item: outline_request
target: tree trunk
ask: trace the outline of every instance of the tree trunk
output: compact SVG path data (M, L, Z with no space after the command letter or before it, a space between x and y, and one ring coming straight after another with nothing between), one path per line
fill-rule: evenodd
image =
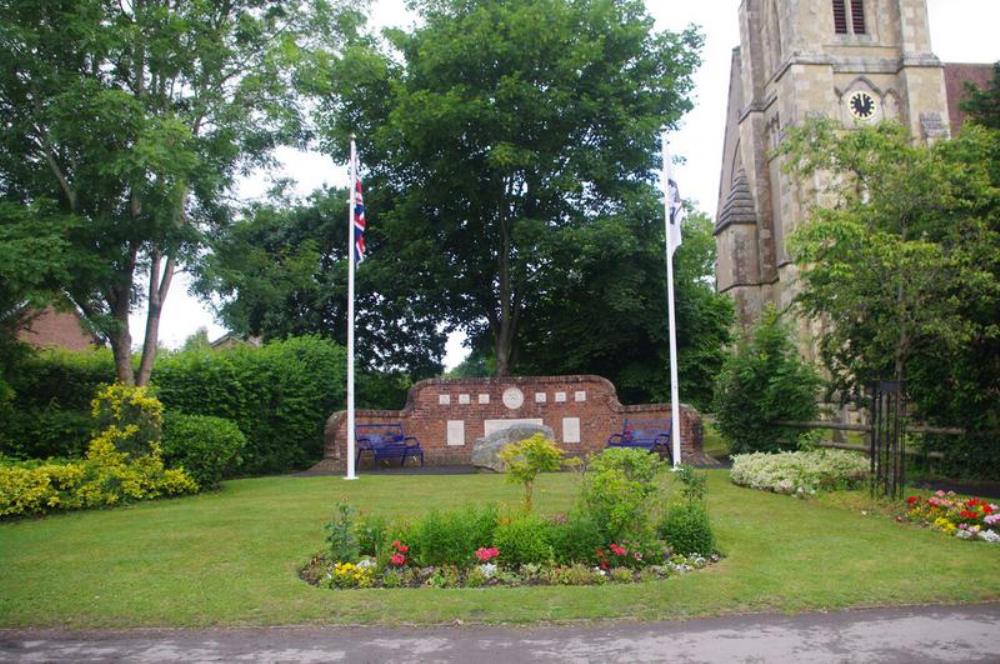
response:
M135 377L131 361L131 338L128 318L129 312L127 288L115 289L115 296L112 305L112 311L116 324L114 331L109 335L115 363L117 381L127 385L135 385Z
M159 251L152 253L149 278L148 309L141 361L136 380L138 386L148 385L151 376L158 348L158 331L163 304L169 291L175 267L174 258L168 255L161 278L160 272L161 256Z

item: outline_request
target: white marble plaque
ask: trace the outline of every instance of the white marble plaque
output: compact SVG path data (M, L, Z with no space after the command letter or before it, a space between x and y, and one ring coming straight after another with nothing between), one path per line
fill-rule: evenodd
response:
M481 404L489 404L490 402L490 395L488 394L479 394L478 397L478 403Z
M518 387L510 387L503 392L502 399L505 406L511 410L515 410L521 407L524 401L524 394Z
M535 393L535 403L545 403L547 400L547 394L543 392Z
M555 402L559 403L566 402L567 398L566 392L555 392Z
M575 394L575 401L578 402L582 402L586 401L586 391L576 391Z
M465 424L464 420L447 420L447 446L464 446L465 440Z
M529 419L496 419L484 421L484 436L487 436L495 432L515 425L524 424L528 424L543 425L543 420L540 418L533 418Z
M470 395L468 394L460 394L459 397L459 404L464 405L470 404Z
M562 419L562 423L563 443L577 443L581 442L580 433L580 419L576 417L566 417Z
M440 394L438 401L439 405L450 405L451 401L451 398L449 394Z

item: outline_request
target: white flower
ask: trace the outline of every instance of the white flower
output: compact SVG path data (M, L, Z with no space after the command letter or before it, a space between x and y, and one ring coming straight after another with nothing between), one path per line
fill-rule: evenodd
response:
M493 563L484 563L479 565L480 570L487 579L493 578L497 571L497 565Z
M992 530L983 530L978 533L979 538L987 542L992 543L996 543L1000 542L1000 534Z
M376 567L377 564L375 560L366 557L362 559L357 563L357 567L363 569L368 569Z
M956 530L956 537L965 540L973 539L976 535L971 531L962 529Z

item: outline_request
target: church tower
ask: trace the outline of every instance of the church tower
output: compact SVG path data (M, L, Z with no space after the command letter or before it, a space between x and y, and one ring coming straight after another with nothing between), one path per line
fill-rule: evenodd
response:
M742 0L739 7L740 46L733 51L718 210L715 231L717 247L717 289L735 298L738 321L750 325L768 303L783 309L795 296L796 271L786 249L786 240L818 200L814 183L797 181L782 172L782 159L772 156L787 129L817 115L833 118L848 128L889 118L901 122L920 141L949 136L949 112L943 64L932 54L926 0Z

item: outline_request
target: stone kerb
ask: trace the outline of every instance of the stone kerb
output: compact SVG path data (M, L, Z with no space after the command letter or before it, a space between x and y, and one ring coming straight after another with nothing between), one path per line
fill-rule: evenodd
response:
M620 432L626 418L670 418L670 404L621 405L612 382L595 375L488 378L430 379L418 382L410 388L406 405L402 410L356 410L357 424L400 422L407 435L415 436L421 441L427 465L471 464L474 441L503 428L518 424L535 424L548 426L554 431L556 443L571 454L582 455L600 451L612 433ZM690 406L681 405L682 461L699 463L705 460L702 450L702 428L700 414ZM325 430L325 467L343 469L346 456L346 413L340 410L328 419Z

